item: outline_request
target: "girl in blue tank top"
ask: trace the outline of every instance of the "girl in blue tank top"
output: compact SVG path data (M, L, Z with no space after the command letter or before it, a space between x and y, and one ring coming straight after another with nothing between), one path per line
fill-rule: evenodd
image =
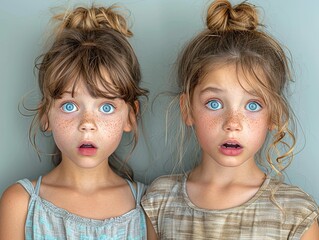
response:
M127 39L133 35L127 26L125 18L116 11L115 7L93 7L89 8L78 7L73 10L53 17L59 22L53 36L53 42L48 51L37 59L38 80L41 96L32 122L30 139L35 139L38 126L43 132L52 133L57 149L54 155L56 167L46 175L34 181L24 179L8 188L1 197L0 212L0 239L58 239L147 239L146 219L139 202L145 190L144 184L133 182L131 169L113 154L120 142L123 132L132 132L133 151L137 138L137 116L139 112L139 97L146 96L148 91L138 86L141 78L139 64L134 52ZM32 145L36 146L35 140Z

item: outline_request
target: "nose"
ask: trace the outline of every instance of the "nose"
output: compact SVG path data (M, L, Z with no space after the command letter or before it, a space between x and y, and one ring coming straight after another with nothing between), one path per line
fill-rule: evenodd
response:
M97 130L97 126L95 120L93 116L89 114L84 114L79 124L79 130L83 132L88 131L95 131Z
M235 113L229 113L225 118L225 120L223 125L223 129L226 131L241 131L242 129L242 120L243 116L239 113L233 112Z

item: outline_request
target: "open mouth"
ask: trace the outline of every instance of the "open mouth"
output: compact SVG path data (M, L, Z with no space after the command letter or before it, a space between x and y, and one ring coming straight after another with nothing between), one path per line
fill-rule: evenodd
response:
M83 144L78 148L97 148L92 144Z
M220 152L226 156L229 156L234 157L239 155L243 152L244 148L243 146L238 143L238 142L234 140L224 142L221 146L220 144Z
M221 145L221 148L228 149L240 149L243 147L239 144L235 143L225 143Z
M80 154L84 156L92 156L96 154L98 150L96 145L89 143L84 143L82 144L78 147L78 149Z

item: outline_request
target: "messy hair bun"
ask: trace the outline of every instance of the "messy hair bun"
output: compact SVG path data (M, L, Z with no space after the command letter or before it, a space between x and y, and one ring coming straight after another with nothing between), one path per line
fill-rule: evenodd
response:
M96 7L92 6L91 8L78 7L69 13L63 14L59 14L53 17L53 19L57 20L62 22L57 28L57 36L65 29L79 29L86 30L101 29L105 28L112 29L122 34L126 37L130 37L134 34L129 30L127 25L126 20L122 15L115 11L116 6L104 7Z
M257 9L254 5L247 3L246 1L235 6L231 5L228 0L213 0L212 4L209 6L207 14L207 27L192 39L185 47L178 58L177 73L178 82L180 89L180 93L185 101L181 110L182 116L192 113L192 99L196 86L206 77L209 72L222 66L227 66L231 65L236 67L237 73L241 71L245 77L247 83L264 102L268 109L270 122L273 130L268 136L269 144L265 144L263 148L257 154L255 159L270 172L274 172L281 176L285 168L288 167L293 157L293 152L296 142L294 134L294 116L287 100L285 91L287 86L291 79L290 67L291 67L290 61L282 45L262 28L260 28L261 24L258 22ZM181 136L187 136L187 129L181 127L180 132ZM181 150L185 142L181 141Z
M232 6L230 2L226 0L216 0L208 7L206 23L208 29L214 32L234 30L242 31L249 30L255 30L258 25L258 17L257 12L254 6L248 3L244 2L234 6Z
M137 102L141 96L147 96L148 91L140 87L141 77L140 66L135 53L127 38L133 35L128 28L125 15L121 15L121 11L116 11L117 6L105 7L100 7L92 6L90 7L78 7L61 14L55 15L52 20L54 21L56 27L48 42L48 50L37 58L36 63L36 67L38 70L38 83L42 97L39 106L36 110L33 124L31 127L30 134L34 146L36 146L36 140L35 135L39 124L43 131L47 131L50 124L44 121L55 99L59 99L69 88L73 95L80 83L83 83L89 93L92 97L111 98L118 98L123 100L128 105L130 113L128 115L131 126L132 134L132 152L135 147L138 139L137 117L139 113L139 108ZM132 172L126 161L122 161L113 153L109 159L109 166L119 175L132 180ZM61 162L62 158L61 152L58 148L54 156L54 164L57 165Z

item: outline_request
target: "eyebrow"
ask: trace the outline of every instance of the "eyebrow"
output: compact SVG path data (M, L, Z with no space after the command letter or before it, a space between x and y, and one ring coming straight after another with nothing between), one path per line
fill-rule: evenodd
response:
M114 99L121 98L121 97L115 95L103 96L98 96L100 95L95 96L95 97L91 95L92 97L97 99L101 98L110 99L110 100ZM61 95L61 96L66 95L71 95L72 98L76 98L78 94L78 92L76 91L63 91Z
M67 94L72 96L72 97L77 94L76 92L68 91L63 91L61 95L61 96L66 95L67 95Z
M202 90L201 90L200 94L204 94L209 92L218 93L224 92L224 90L217 87L213 87L209 86L211 87L207 87ZM255 90L251 90L249 91L245 90L248 94L252 96L259 97L259 96Z
M219 88L213 87L207 87L203 89L203 91L202 89L200 93L203 94L207 92L213 92L218 93L223 92L223 90Z
M249 91L245 90L248 94L252 96L259 97L259 96L255 90L251 90Z

